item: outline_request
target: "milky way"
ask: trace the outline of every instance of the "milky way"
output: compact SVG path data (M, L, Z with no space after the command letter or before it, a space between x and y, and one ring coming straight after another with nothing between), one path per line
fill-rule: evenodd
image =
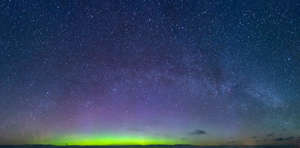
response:
M0 1L0 144L50 144L63 145L68 144L85 145L136 144L194 144L199 145L214 144L262 144L295 143L300 142L300 1L262 1L258 0L194 1L124 1L109 0L75 1L16 1Z

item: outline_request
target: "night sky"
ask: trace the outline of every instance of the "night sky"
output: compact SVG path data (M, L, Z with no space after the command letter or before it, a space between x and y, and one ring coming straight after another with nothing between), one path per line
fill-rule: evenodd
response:
M161 1L153 0L120 1L114 0L68 1L11 0L7 1L2 0L0 6L0 144L104 145L161 144L189 144L200 145L239 144L271 144L296 143L300 141L300 1L262 0L216 0Z

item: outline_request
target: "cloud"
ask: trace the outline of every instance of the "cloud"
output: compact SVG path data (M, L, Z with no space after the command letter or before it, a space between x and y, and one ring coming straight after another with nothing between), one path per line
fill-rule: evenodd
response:
M190 132L190 135L203 135L207 134L206 131L198 129L192 132Z
M296 137L291 136L291 137L284 138L280 137L273 140L275 141L287 141L292 140Z
M185 137L183 137L179 139L186 141L184 140L187 140L187 138Z
M265 135L268 137L273 137L274 135L274 133L270 133L270 134Z

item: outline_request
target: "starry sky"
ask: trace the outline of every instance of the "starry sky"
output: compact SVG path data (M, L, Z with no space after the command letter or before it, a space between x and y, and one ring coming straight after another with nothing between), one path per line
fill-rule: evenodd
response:
M0 5L0 144L29 144L84 145L179 144L209 145L230 144L266 144L299 143L300 137L300 1L260 0L176 0L172 1L166 0L107 0L73 1L3 0Z

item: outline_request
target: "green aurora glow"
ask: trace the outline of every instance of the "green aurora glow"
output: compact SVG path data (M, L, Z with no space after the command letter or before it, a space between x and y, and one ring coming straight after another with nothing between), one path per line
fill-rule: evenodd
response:
M99 135L78 135L58 136L57 137L50 139L52 140L47 140L41 143L39 142L41 144L63 145L149 145L162 144L171 145L179 143L182 143L182 141L172 139L157 137L142 136L136 135L115 135L105 134L101 135L97 134Z

